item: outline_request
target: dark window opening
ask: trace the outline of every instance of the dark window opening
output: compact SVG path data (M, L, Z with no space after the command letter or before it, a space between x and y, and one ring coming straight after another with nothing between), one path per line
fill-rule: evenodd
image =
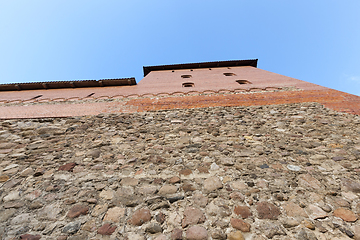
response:
M183 83L182 86L183 87L194 87L194 83L188 82L187 83Z
M237 80L235 81L239 84L250 84L252 83L246 80Z
M182 78L191 78L193 76L191 75L181 75Z
M223 75L228 76L236 76L236 74L234 73L223 73Z

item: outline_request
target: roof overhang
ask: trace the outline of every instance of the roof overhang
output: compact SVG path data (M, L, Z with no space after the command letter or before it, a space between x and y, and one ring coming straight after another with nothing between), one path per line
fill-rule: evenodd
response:
M169 70L187 69L208 68L226 67L243 66L248 66L257 67L257 63L258 59L251 59L249 60L238 60L222 61L208 62L192 63L178 64L168 65L146 66L143 67L144 75L144 77L152 71Z
M116 79L111 79L89 80L62 81L38 82L22 83L0 84L0 91L12 91L29 90L50 89L73 88L99 87L114 86L123 86L136 85L135 78L120 78Z

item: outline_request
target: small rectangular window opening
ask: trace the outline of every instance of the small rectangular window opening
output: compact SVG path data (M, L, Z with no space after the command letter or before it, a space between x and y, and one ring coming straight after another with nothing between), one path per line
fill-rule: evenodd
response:
M181 75L182 78L191 78L193 76L191 75Z
M228 72L227 73L223 73L223 75L228 76L235 76L237 74Z
M194 83L190 82L185 82L187 83L183 83L182 86L183 87L194 87Z
M252 84L252 83L246 80L237 80L235 81L239 84Z

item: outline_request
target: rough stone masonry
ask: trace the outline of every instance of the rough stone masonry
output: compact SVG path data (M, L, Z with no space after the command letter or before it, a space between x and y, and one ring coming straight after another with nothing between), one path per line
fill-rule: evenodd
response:
M234 240L296 239L300 240L329 239L360 239L360 179L360 116L336 112L314 103L248 107L223 107L90 116L71 118L55 118L0 121L0 239L76 239L181 240L229 239Z

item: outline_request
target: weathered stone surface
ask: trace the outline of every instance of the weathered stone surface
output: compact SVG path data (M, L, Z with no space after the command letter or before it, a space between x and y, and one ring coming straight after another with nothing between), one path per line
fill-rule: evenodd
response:
M154 240L167 240L166 236L167 235L162 234L158 235L155 239L154 237Z
M355 181L351 179L345 178L343 178L341 179L343 187L348 191L351 191L356 193L360 193L360 183L359 181Z
M205 181L204 179L204 191L207 192L211 192L216 190L220 188L222 188L222 183L220 179L218 177L214 176L209 178L208 177Z
M185 175L186 176L191 174L192 172L192 170L190 169L184 169L180 171L179 172L180 175Z
M86 239L88 238L88 234L87 233L83 233L78 235L73 236L69 236L66 240L81 240Z
M114 191L112 190L103 190L100 194L99 196L104 199L107 200L112 200L114 197Z
M318 104L299 104L254 107L228 107L163 111L128 114L109 114L73 118L10 120L0 122L0 145L13 145L0 152L0 176L4 176L0 191L0 239L14 239L26 234L39 235L45 239L126 239L130 240L150 238L160 240L170 238L175 229L183 232L177 239L186 239L187 230L196 225L204 227L208 231L207 238L218 239L230 239L234 230L231 219L238 219L251 225L250 232L244 233L244 237L258 240L275 239L333 239L360 238L356 227L360 210L359 198L360 144L358 133L360 117L331 111ZM76 218L80 225L78 230L71 230L76 224L67 215L77 205L89 207L87 213ZM116 228L110 236L98 234L97 230L107 223ZM132 223L139 209L148 209L148 216ZM56 135L52 130L48 133L46 129L58 129ZM189 214L187 209L196 209ZM177 124L171 122L179 120Z
M238 201L244 201L245 199L245 197L242 193L238 192L234 192L230 194L230 198Z
M61 231L64 233L73 234L77 232L80 228L81 227L81 223L79 222L71 222L64 226L63 230Z
M162 228L159 224L155 223L149 223L151 224L147 225L145 231L150 233L153 234L160 232L162 232Z
M96 149L90 151L86 154L88 157L97 158L100 156L101 152L100 150Z
M81 228L81 229L85 231L92 232L96 231L97 227L95 219L93 219L91 220L86 222Z
M107 223L105 224L98 229L97 233L103 235L111 235L116 230L117 226L109 224L110 223Z
M42 237L39 235L33 235L29 234L23 234L25 235L21 235L20 238L20 239L29 240L38 240Z
M31 214L27 213L22 213L24 214L20 214L16 216L11 220L11 224L16 225L22 224L30 222L33 217Z
M73 169L76 165L76 163L67 163L67 164L60 166L58 170L61 171L72 171Z
M121 184L125 186L136 186L138 183L139 182L138 179L134 178L127 177L129 178L125 178L121 180Z
M49 204L51 205L46 205L42 210L41 208L39 215L43 218L49 220L57 220L62 209L60 208L55 204Z
M300 216L304 217L308 217L308 216L304 210L304 209L299 206L299 205L292 202L288 202L290 203L286 203L283 207L285 210L288 216L292 217L296 217Z
M347 209L341 208L339 208L335 210L333 214L335 214L333 215L342 219L347 222L355 222L358 218L358 216L354 213L351 211Z
M356 240L360 240L360 225L358 224L357 224L353 226L354 235L354 239Z
M130 232L126 234L124 239L127 240L145 240L145 237L142 235L137 233L131 232Z
M252 214L249 208L250 207L244 206L236 206L234 209L234 213L241 216L241 217L245 219L251 216L252 216Z
M163 224L165 222L166 216L164 213L161 212L155 216L156 221L160 223L161 224Z
M20 184L23 181L20 179L12 179L7 181L6 181L4 185L1 187L4 189L10 189Z
M173 213L169 213L167 223L169 226L176 227L181 227L181 219L182 221L180 214L177 212L171 212Z
M207 231L204 227L198 226L193 226L189 228L188 228L186 232L186 239L189 240L204 240L208 239L208 235Z
M272 204L267 202L261 202L257 204L256 208L258 213L258 217L261 219L269 219L276 220L281 213L279 208Z
M181 188L184 192L195 191L196 189L196 188L193 184L189 183L185 183L183 184L182 184Z
M232 186L233 189L238 190L244 190L248 188L248 187L244 181L239 180L237 181L232 182L231 186Z
M25 203L22 201L21 200L17 201L5 202L3 206L5 209L10 208L19 208L23 207Z
M309 231L304 230L306 229L301 229L297 235L296 234L296 239L301 240L317 240L317 238L314 233L313 233Z
M263 223L261 227L262 231L267 238L271 239L276 236L286 235L286 233L283 228L279 225L275 224L271 222L265 222L267 223Z
M0 175L0 182L4 182L8 181L10 177L7 175Z
M125 208L115 207L114 208L108 209L108 210L104 217L103 221L106 221L119 222L121 218L123 218L125 215L126 210Z
M229 236L227 236L229 240L245 240L245 239L240 231L235 231L237 232L232 232L227 235Z
M241 219L231 218L230 222L233 228L238 229L236 230L241 230L243 232L250 232L251 225L250 224L246 222Z
M174 240L182 240L183 238L183 231L180 229L177 228L175 229L171 232L171 239Z
M107 210L107 205L96 205L93 210L92 209L91 215L96 217L97 216L98 216L103 213Z
M307 228L313 230L315 230L315 224L313 223L309 220L305 219L306 220L303 220L302 224Z
M20 199L20 195L19 191L13 191L11 192L3 198L3 201L6 202L15 200Z
M36 190L32 192L25 196L26 201L27 200L31 200L31 201L41 196L42 193L41 190L37 189L39 190Z
M176 193L178 189L176 186L170 185L164 185L164 186L160 188L159 193L160 195L164 195Z
M180 183L181 181L181 179L179 177L175 176L169 179L168 180L169 183L171 184Z
M283 222L283 226L286 228L290 228L298 226L301 223L295 219L289 218L287 218L282 221Z
M75 218L81 215L86 215L88 213L89 209L89 207L84 205L76 205L72 207L69 211L67 215L67 217L71 218Z
M298 177L299 185L304 187L305 188L320 189L321 187L321 183L319 181L309 174L303 174Z
M16 210L14 209L5 209L5 211L4 209L0 215L0 222L5 222L11 217L15 214Z
M211 234L211 236L213 239L217 239L224 240L227 238L227 235L223 230L219 229L214 229Z
M314 220L318 219L322 219L328 217L328 214L319 207L315 205L312 204L308 206L308 212L310 216L310 218L314 219Z
M203 195L198 193L198 194L193 195L193 200L194 204L200 207L204 207L206 206L208 202L208 198Z
M191 207L187 207L184 212L184 217L182 221L182 227L184 228L189 225L193 225L204 222L206 218L202 211L196 208Z
M140 226L144 223L150 221L151 217L150 211L147 209L139 209L134 213L129 221L129 223L133 224L134 225Z

